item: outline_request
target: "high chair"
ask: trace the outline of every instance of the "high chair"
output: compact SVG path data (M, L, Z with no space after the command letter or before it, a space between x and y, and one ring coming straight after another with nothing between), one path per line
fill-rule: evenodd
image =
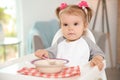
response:
M2 64L0 64L0 80L11 80L9 79L14 80L98 80L98 79L101 80L107 80L106 77L105 71L104 69L101 71L98 70L97 66L96 66L92 68L89 66L89 63L87 64L82 68L81 69L81 76L77 78L73 77L67 78L63 78L65 79L61 78L56 79L50 78L52 79L48 78L38 77L30 76L22 75L17 73L17 69L18 70L24 67L33 67L35 66L30 63L30 62L35 59L37 58L34 54L33 52L33 54L29 54L22 57L18 59L6 62ZM61 29L59 29L55 35L52 42L52 45L56 44L57 39L61 36L62 36L61 31ZM89 38L94 42L96 42L94 37L91 31L88 29L86 35L83 36L91 37ZM39 35L38 38L40 37ZM97 76L97 79L96 78Z
M45 22L37 22L34 27L37 31L38 32L41 34L35 34L33 37L33 46L34 44L33 48L34 46L34 51L36 51L36 50L45 48L47 48L43 46L46 46L43 44L48 43L48 40L42 40L42 38L44 39L48 39L50 36L49 37L44 35L51 35L49 31L49 33L47 32L46 34L45 30L47 29L43 30L43 28L47 27L47 28L52 29L54 28L52 27L53 25L55 27L56 25L58 27L57 23L58 24L56 20L51 20L53 21ZM51 43L51 41L49 41L49 44L45 44L50 46L50 43L52 45L56 44L56 43L58 39L58 38L62 36L61 29L59 29L55 34ZM91 32L89 29L87 29L86 34L83 36L86 36L90 38L93 42L97 44L96 41L97 40L98 42L97 38L96 40L92 32L94 31ZM103 80L106 80L106 76L104 73L105 76ZM49 28L50 25L52 25L51 27L52 28ZM38 30L40 30L41 28L42 32ZM45 25L48 24L49 23L49 25ZM58 29L57 27L56 31ZM96 33L95 31L94 34ZM44 37L41 36L43 35ZM52 24L56 24L54 25ZM37 30L36 28L37 26Z

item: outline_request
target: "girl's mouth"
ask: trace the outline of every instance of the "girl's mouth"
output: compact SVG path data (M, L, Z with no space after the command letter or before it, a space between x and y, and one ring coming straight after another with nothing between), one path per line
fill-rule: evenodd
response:
M68 33L68 35L76 35L73 33Z

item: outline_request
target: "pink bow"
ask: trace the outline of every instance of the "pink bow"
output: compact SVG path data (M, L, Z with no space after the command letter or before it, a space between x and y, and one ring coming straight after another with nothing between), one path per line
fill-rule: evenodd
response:
M67 7L67 4L65 3L61 3L60 7L60 11L61 10Z
M77 5L81 8L84 7L88 7L88 5L86 1L82 1Z

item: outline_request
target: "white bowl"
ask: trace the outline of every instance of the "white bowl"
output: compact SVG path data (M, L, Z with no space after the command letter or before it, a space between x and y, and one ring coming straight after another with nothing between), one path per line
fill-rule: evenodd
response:
M61 71L62 71L63 67L64 69L65 64L69 62L68 60L64 59L35 59L37 60L33 60L32 63L33 64L36 66L36 70L37 69L42 73L57 73Z

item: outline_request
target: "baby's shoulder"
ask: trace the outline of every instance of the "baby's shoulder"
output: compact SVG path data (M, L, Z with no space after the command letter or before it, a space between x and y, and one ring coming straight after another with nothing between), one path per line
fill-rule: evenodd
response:
M62 36L63 37L61 37L57 40L57 44L58 44L64 40L66 39Z

